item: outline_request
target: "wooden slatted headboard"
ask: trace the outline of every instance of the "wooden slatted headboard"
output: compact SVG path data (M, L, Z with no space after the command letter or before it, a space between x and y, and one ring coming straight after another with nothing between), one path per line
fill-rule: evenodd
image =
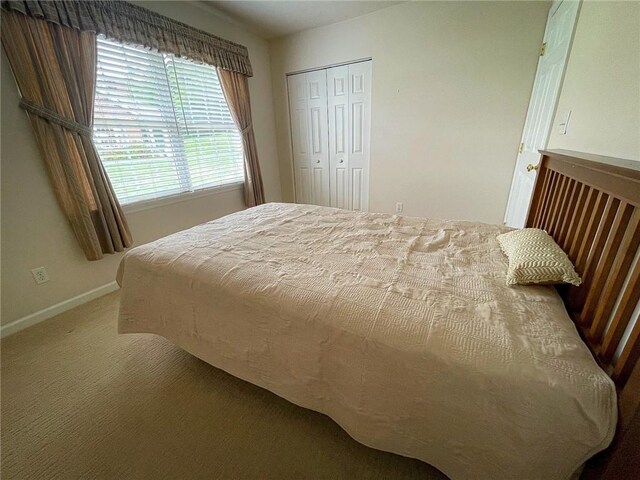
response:
M568 311L597 360L612 377L620 389L625 385L640 356L640 321L636 322L624 346L620 345L628 328L634 311L640 299L640 260L638 255L640 240L640 171L612 164L625 161L592 155L560 150L543 151L526 225L546 230L567 253L583 280L581 287L559 288Z
M621 478L640 478L640 450L637 446L640 431L640 319L631 327L632 317L640 299L640 170L620 165L632 166L632 162L582 153L561 150L543 151L527 219L526 226L545 229L564 250L574 264L583 281L581 287L563 286L557 287L570 315L596 359L618 386L619 425L613 444L588 462L581 476L583 480L617 480Z

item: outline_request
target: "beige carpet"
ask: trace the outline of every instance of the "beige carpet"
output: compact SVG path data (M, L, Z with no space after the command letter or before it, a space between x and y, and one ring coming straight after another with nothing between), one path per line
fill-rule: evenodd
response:
M193 357L162 338L151 335L116 335L118 296L117 291L1 341L1 476L3 480L40 478L53 479L97 478L254 479L389 479L400 478L441 479L445 477L435 469L421 462L368 448L356 442L328 417L293 405L269 392L233 377Z

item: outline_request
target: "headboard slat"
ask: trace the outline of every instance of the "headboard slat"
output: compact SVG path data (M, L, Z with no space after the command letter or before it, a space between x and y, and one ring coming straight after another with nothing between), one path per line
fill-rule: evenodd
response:
M555 218L558 211L558 208L561 202L562 188L566 177L560 174L556 174L556 182L553 190L551 193L552 196L551 201L551 207L545 218L545 225L544 223L545 230L550 231L552 226L552 223Z
M585 302L580 317L581 323L586 326L590 326L593 323L598 323L593 321L596 308L604 289L615 260L633 210L631 206L625 203L621 203L616 210L614 219L610 228L603 235L606 240L597 263L595 261L591 271L585 271L585 275L589 275L588 278L592 278L592 287L588 289L588 293L585 297ZM602 335L602 330L598 328L598 333ZM589 335L594 336L593 328ZM607 324L603 322L602 329Z
M640 216L640 209L634 209L626 203L624 208L628 213L623 220L623 224L620 230L623 234L619 243L616 247L615 256L613 251L607 254L611 257L609 271L605 282L603 272L600 289L594 288L591 293L591 301L596 307L591 328L589 334L591 338L600 338L604 332L616 301L619 296L629 271L640 242L640 230L639 226ZM612 233L610 238L618 236Z
M571 178L571 186L568 198L568 209L566 207L558 233L558 240L563 249L567 250L566 238L571 225L575 220L576 217L575 212L575 207L581 190L584 185L581 186L578 182Z
M610 372L619 387L623 386L640 356L640 320L631 326L633 314L640 298L640 163L637 168L625 168L614 164L620 160L566 151L543 151L526 225L545 229L567 253L583 280L582 286L558 287L568 312L581 331L585 342L606 371ZM620 344L626 338L626 344Z
M543 192L548 193L549 191L549 185L552 174L552 172L546 170L539 173L540 177L539 178L543 185L542 190ZM541 220L542 214L544 210L540 205L532 205L531 207L535 213L534 225L539 228L541 224ZM544 195L539 197L535 197L531 200L537 204L544 201Z
M567 202L567 196L573 179L564 176L561 185L558 205L556 206L556 210L553 215L550 227L551 234L555 237L558 237L559 230L562 219L569 211L562 212Z
M607 200L607 196L601 192L594 190L595 196L594 206L587 214L589 218L584 237L580 238L576 238L578 248L575 259L572 258L576 267L580 272L584 271L588 255L594 240L605 206Z
M603 253L606 242L614 221L619 202L615 197L608 196L601 220L598 225L593 243L589 249L584 268L580 270L583 280L583 288L576 289L575 297L580 308L578 312L582 311L588 293L593 282L596 271ZM580 316L581 323L586 323L584 317Z
M640 323L636 323L635 327L632 332L623 350L623 351L614 368L613 377L617 384L623 386L629 378L640 356Z
M579 287L570 287L569 306L572 312L580 313L584 304L585 298L589 290L592 279L589 274L602 252L603 245L606 239L605 233L608 232L610 225L613 221L613 199L602 192L598 192L594 209L591 214L584 239L578 239L580 246L577 256L575 258L569 257L574 263L576 269L582 278L582 285Z
M551 193L556 180L556 173L551 171L547 171L547 175L546 176L548 181L547 184L547 194L543 200L544 204L541 209L539 223L541 226L544 219L544 215L549 209L549 204L551 197L552 199Z
M580 239L584 238L590 218L589 214L593 211L597 195L594 192L592 188L583 184L583 188L585 192L584 202L580 210L580 220L571 238L571 246L568 252L567 252L570 258L576 258L577 256L580 245Z
M605 337L600 353L601 360L606 364L611 362L626 329L631 319L634 310L640 298L640 265L636 264L628 283L627 289L623 293L619 305L615 312L608 331Z

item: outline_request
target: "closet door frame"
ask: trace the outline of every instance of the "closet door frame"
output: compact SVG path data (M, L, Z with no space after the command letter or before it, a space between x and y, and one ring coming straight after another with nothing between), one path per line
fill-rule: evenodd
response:
M309 107L309 83L306 79L306 74L322 71L326 71L325 97L327 106L325 114L326 125L325 144L329 146L326 169L330 175L328 205L336 205L340 204L340 208L353 209L354 205L359 210L368 211L369 158L370 152L371 92L366 92L369 100L368 108L362 125L363 139L365 152L352 152L354 131L353 114L354 102L350 100L353 83L352 75L348 73L346 85L347 109L347 138L345 138L347 151L343 154L333 155L333 142L329 138L332 124L336 119L331 119L332 101L331 97L330 70L340 66L346 68L367 62L369 76L366 80L366 87L371 89L371 57L290 72L285 75L287 90L291 155L290 162L294 191L294 202L322 204L316 200L319 195L312 193L314 161L311 157L313 148L311 136L312 120ZM300 106L299 101L293 94L291 77L303 78L305 100L308 113L304 121L307 134L307 147L303 166L300 161L300 155L296 155L296 128L292 114L293 110ZM356 168L361 175L354 175L349 163L350 154L354 153L361 158ZM353 189L355 180L355 186L360 185L363 193L358 202L354 202ZM341 180L346 181L345 191L336 190L338 177L342 173ZM310 198L300 198L298 187L303 184L305 196ZM337 194L346 194L348 198L338 201ZM364 159L366 163L365 170L360 169ZM345 172L337 173L341 166L345 167ZM357 90L355 97L357 103L358 93L364 93ZM302 175L298 170L306 172L307 176Z

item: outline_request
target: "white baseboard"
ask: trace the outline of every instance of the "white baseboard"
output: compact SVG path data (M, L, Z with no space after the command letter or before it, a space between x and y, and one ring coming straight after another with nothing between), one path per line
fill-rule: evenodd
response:
M119 286L114 280L113 282L91 290L24 317L18 319L6 325L0 326L0 338L3 338L62 313L75 307L117 290Z

